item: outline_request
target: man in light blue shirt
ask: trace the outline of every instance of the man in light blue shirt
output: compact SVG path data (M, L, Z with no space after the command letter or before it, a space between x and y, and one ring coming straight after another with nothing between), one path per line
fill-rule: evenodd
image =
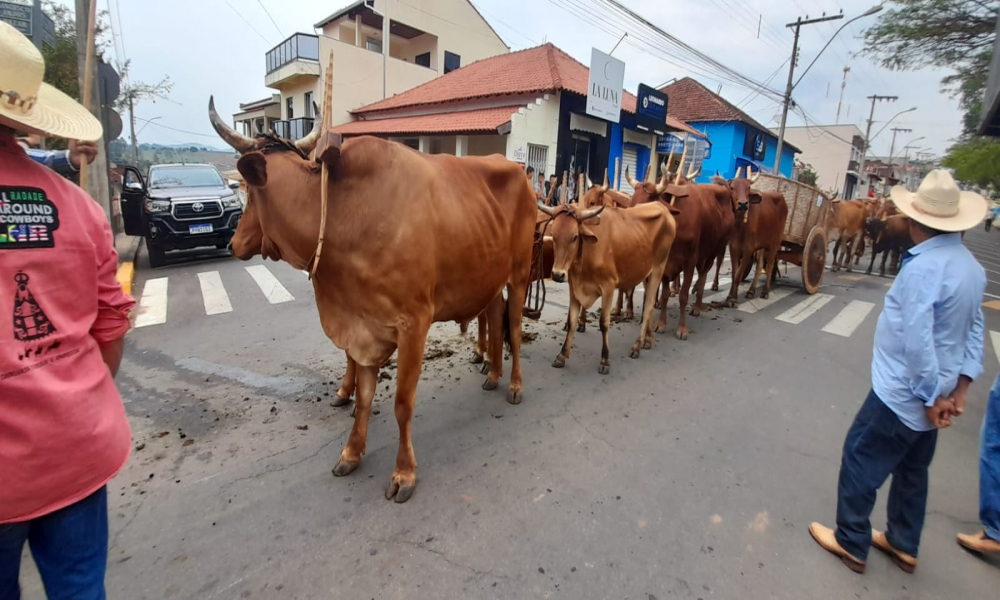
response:
M837 530L813 522L810 533L823 548L840 557L847 567L863 574L871 545L886 553L904 572L914 572L928 494L928 471L936 446L937 430L950 425L950 419L963 413L969 384L982 373L984 320L981 305L986 283L984 270L962 243L961 232L977 225L986 215L987 202L976 194L960 191L948 171L936 170L928 174L915 194L894 186L891 196L898 209L910 219L910 234L915 245L905 256L901 270L886 296L876 329L872 365L872 389L847 433L838 484ZM878 489L891 474L892 478L888 501L888 528L884 533L873 529L869 520Z

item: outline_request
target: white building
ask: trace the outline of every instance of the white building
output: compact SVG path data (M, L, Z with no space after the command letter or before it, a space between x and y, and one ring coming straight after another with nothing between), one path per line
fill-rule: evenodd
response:
M818 174L817 187L824 190L840 190L839 198L852 199L867 196L867 189L860 189L859 182L861 175L861 161L864 144L864 134L857 126L849 124L833 125L786 127L785 139L802 150L797 159L809 166Z
M311 131L314 114L313 103L320 105L323 92L320 75L333 53L332 125L351 121L350 111L410 89L479 59L509 52L509 48L468 0L422 0L418 3L395 0L362 0L351 4L315 24L316 33L296 33L266 53L265 85L280 92L281 119L275 123L275 130L282 137L297 139Z

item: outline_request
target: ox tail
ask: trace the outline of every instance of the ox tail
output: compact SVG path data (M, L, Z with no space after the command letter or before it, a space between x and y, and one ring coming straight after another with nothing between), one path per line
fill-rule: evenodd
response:
M503 338L504 346L507 351L511 351L511 322L509 310L509 300L504 298L503 311Z

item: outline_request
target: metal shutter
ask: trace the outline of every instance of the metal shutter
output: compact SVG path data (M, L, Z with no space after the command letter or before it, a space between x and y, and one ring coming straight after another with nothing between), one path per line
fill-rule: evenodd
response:
M532 166L535 170L535 177L537 178L537 173L544 173L547 178L550 173L545 173L547 163L547 153L548 147L530 144L528 144L528 155L527 166Z
M643 174L637 173L638 156L635 149L627 146L623 148L620 183L619 188L622 192L630 195L634 193L634 188L628 182L625 177L625 170L627 167L630 176L641 181Z

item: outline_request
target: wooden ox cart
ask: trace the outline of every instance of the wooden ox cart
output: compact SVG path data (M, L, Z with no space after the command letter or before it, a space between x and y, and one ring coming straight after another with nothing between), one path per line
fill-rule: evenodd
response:
M804 183L769 174L761 173L753 187L761 191L782 193L789 209L781 247L776 260L792 263L801 267L803 285L808 294L815 294L820 287L825 269L828 239L826 228L828 212L831 208L831 199L827 193Z

